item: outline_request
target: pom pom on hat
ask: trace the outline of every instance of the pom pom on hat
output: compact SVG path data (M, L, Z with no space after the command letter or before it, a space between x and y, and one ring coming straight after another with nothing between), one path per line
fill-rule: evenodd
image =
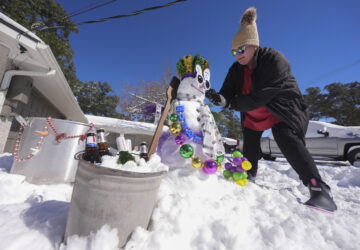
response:
M242 25L251 24L255 22L257 17L256 10L256 8L252 7L251 7L247 9L244 13L241 19L241 20L240 24Z
M249 7L244 13L241 19L240 24L240 28L236 34L235 35L232 42L232 49L236 49L244 45L250 45L259 46L259 40L256 22L257 16L256 12L256 8L252 7Z

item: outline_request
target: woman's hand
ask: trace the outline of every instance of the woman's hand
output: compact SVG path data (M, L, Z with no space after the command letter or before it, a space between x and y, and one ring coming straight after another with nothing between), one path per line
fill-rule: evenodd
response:
M213 89L208 89L210 90L206 91L205 95L209 100L211 102L215 105L218 106L221 104L221 98L219 94Z

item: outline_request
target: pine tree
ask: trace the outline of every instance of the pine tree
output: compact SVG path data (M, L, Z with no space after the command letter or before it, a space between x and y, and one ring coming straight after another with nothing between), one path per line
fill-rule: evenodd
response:
M311 117L311 119L332 118L336 121L333 123L345 126L358 126L360 123L360 83L356 81L351 83L344 84L340 83L334 83L324 86L324 93L320 93L320 88L310 88L306 89L307 94L304 97L306 102L309 106Z
M87 82L83 82L81 90L77 94L77 98L81 108L84 113L102 116L120 118L124 117L115 110L119 102L119 97L115 95L109 95L113 90L110 85L106 82L101 82L89 81Z
M310 118L312 120L318 120L322 118L324 113L324 109L325 101L324 97L321 93L321 91L319 87L313 87L306 89L307 93L304 97L305 101L308 105L309 106Z
M213 112L213 114L219 130L223 137L233 138L234 139L238 139L242 137L241 119L240 118L239 113L229 109L225 108L221 110L221 111L214 115L217 112Z

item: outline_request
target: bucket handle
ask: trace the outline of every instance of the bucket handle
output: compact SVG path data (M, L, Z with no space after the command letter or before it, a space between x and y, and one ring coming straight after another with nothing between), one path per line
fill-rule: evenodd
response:
M85 149L84 151L80 151L75 154L74 157L75 160L81 160L82 159L82 155L85 153Z

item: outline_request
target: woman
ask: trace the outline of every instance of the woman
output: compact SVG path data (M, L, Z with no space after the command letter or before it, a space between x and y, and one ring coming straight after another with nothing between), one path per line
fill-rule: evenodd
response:
M332 212L337 209L330 192L330 187L322 180L314 161L306 148L304 139L309 120L307 106L304 101L296 80L292 74L288 60L279 52L273 49L260 47L256 23L256 9L252 7L246 10L241 20L240 28L233 38L231 52L237 61L230 68L221 89L218 94L213 88L207 91L206 96L211 102L222 107L234 109L241 112L244 141L243 152L253 166L248 173L248 179L254 182L257 173L258 163L258 157L260 153L260 141L263 131L271 128L275 140L286 159L297 173L303 184L309 187L311 197L305 204L309 206Z

